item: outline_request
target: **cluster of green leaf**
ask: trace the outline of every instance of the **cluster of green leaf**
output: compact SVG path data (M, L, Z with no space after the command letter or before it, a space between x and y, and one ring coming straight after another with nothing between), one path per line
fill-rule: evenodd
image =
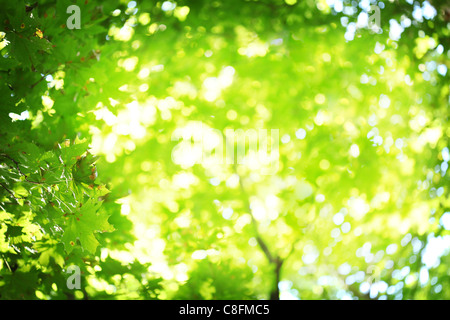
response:
M381 32L376 33L356 24L368 1L223 0L175 1L40 1L36 3L3 1L0 17L1 144L0 298L118 298L231 299L264 298L339 299L344 298L379 299L449 298L442 286L448 283L449 231L443 220L449 212L448 125L450 45L449 5L438 1L369 1L381 8ZM183 127L211 139L206 127L224 133L230 129L279 129L279 165L273 174L263 174L259 166L229 165L212 161L194 162L194 148L176 156L174 152L189 136L175 142L174 133ZM82 290L73 292L66 287L64 269L72 263L83 269ZM68 30L66 8L73 3L81 8L81 29ZM418 17L419 8L428 8L427 16ZM437 13L429 17L431 4Z
M99 34L106 30L102 25L107 17L98 5L84 0L82 21L86 29L71 33L64 25L67 18L66 9L72 1L40 1L34 4L23 1L2 1L0 17L3 43L0 60L0 74L2 103L0 109L0 210L0 299L87 298L136 294L140 290L151 296L158 283L146 290L146 266L138 263L128 267L106 255L101 256L101 248L106 248L110 242L118 250L132 239L131 222L120 214L120 206L114 202L121 195L112 191L98 177L96 165L97 158L89 152L90 137L85 121L88 116L90 68L99 56ZM83 289L78 291L69 290L66 285L67 275L65 269L73 264L81 268L83 275ZM101 279L109 286L115 285L114 293L105 294L106 284L94 289L88 278ZM137 285L136 290L130 294L127 287L134 281ZM134 280L121 277L129 273ZM49 86L50 76L55 83ZM102 270L101 277L95 274Z

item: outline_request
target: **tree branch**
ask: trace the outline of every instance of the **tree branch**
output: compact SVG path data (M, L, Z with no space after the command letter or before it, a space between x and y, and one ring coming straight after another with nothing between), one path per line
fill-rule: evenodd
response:
M9 155L1 153L0 156L1 156L10 160L15 164L16 168L18 171L24 178L27 182L35 184L42 184L42 182L38 182L29 180L27 175L22 172L19 166L20 164L15 160L11 157Z
M15 199L18 204L19 197L18 199L13 192L6 186L2 183L0 181L0 185ZM26 198L20 197L21 199L25 199Z
M275 281L270 293L270 300L279 300L279 291L278 284L280 280L281 276L281 270L284 260L277 255L272 254L267 245L259 233L258 224L253 214L247 192L245 188L241 177L237 172L236 163L233 167L235 172L239 179L239 183L241 191L245 196L246 207L247 206L252 220L252 224L254 228L255 237L259 246L268 260L270 264L274 265Z

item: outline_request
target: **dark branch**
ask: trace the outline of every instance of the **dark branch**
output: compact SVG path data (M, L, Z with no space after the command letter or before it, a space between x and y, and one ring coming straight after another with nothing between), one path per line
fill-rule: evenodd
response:
M35 184L42 184L42 182L38 182L30 180L29 180L27 175L22 172L19 166L20 165L19 162L18 162L8 155L2 153L0 156L1 156L10 160L15 164L16 168L18 171L24 178L27 182Z
M11 190L6 186L2 183L0 181L0 185L14 198L18 203L18 199L19 200Z
M260 235L257 222L253 214L248 197L248 194L243 184L242 179L237 172L236 164L234 167L234 172L238 175L239 179L239 183L241 191L245 196L245 201L252 219L252 224L254 227L255 237L259 246L270 263L274 265L275 281L270 293L270 300L279 300L279 292L278 283L280 282L281 274L281 270L284 260L277 255L274 256L269 249L267 245Z

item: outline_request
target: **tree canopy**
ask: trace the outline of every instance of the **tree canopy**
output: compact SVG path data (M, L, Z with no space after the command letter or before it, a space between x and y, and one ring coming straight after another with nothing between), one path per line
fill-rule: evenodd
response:
M450 299L450 293L442 289L450 282L449 118L450 6L446 1L306 0L206 0L186 1L71 0L1 1L0 28L0 299ZM67 286L70 265L81 269L81 287L73 290ZM269 160L259 161L252 147L267 141L271 146ZM371 16L379 13L378 25L371 24ZM239 150L245 150L245 159L239 159Z

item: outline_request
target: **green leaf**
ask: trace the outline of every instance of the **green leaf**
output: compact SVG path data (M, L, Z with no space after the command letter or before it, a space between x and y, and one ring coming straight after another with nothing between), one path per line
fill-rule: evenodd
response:
M94 164L98 157L94 156L88 152L86 155L78 159L72 171L73 175L74 181L80 183L85 183L89 185L94 184L94 182L97 177L97 172L96 168Z
M78 240L83 249L93 254L94 254L99 243L95 236L95 232L108 232L113 231L113 227L109 224L108 220L109 216L105 213L97 212L102 203L90 199L80 207L79 207L73 212L67 213L62 240L66 250L69 254L77 244Z
M63 161L66 165L70 167L71 166L77 162L77 158L79 157L88 150L89 146L89 142L87 140L83 140L77 143L71 144L70 145L69 141L61 146L61 157Z

